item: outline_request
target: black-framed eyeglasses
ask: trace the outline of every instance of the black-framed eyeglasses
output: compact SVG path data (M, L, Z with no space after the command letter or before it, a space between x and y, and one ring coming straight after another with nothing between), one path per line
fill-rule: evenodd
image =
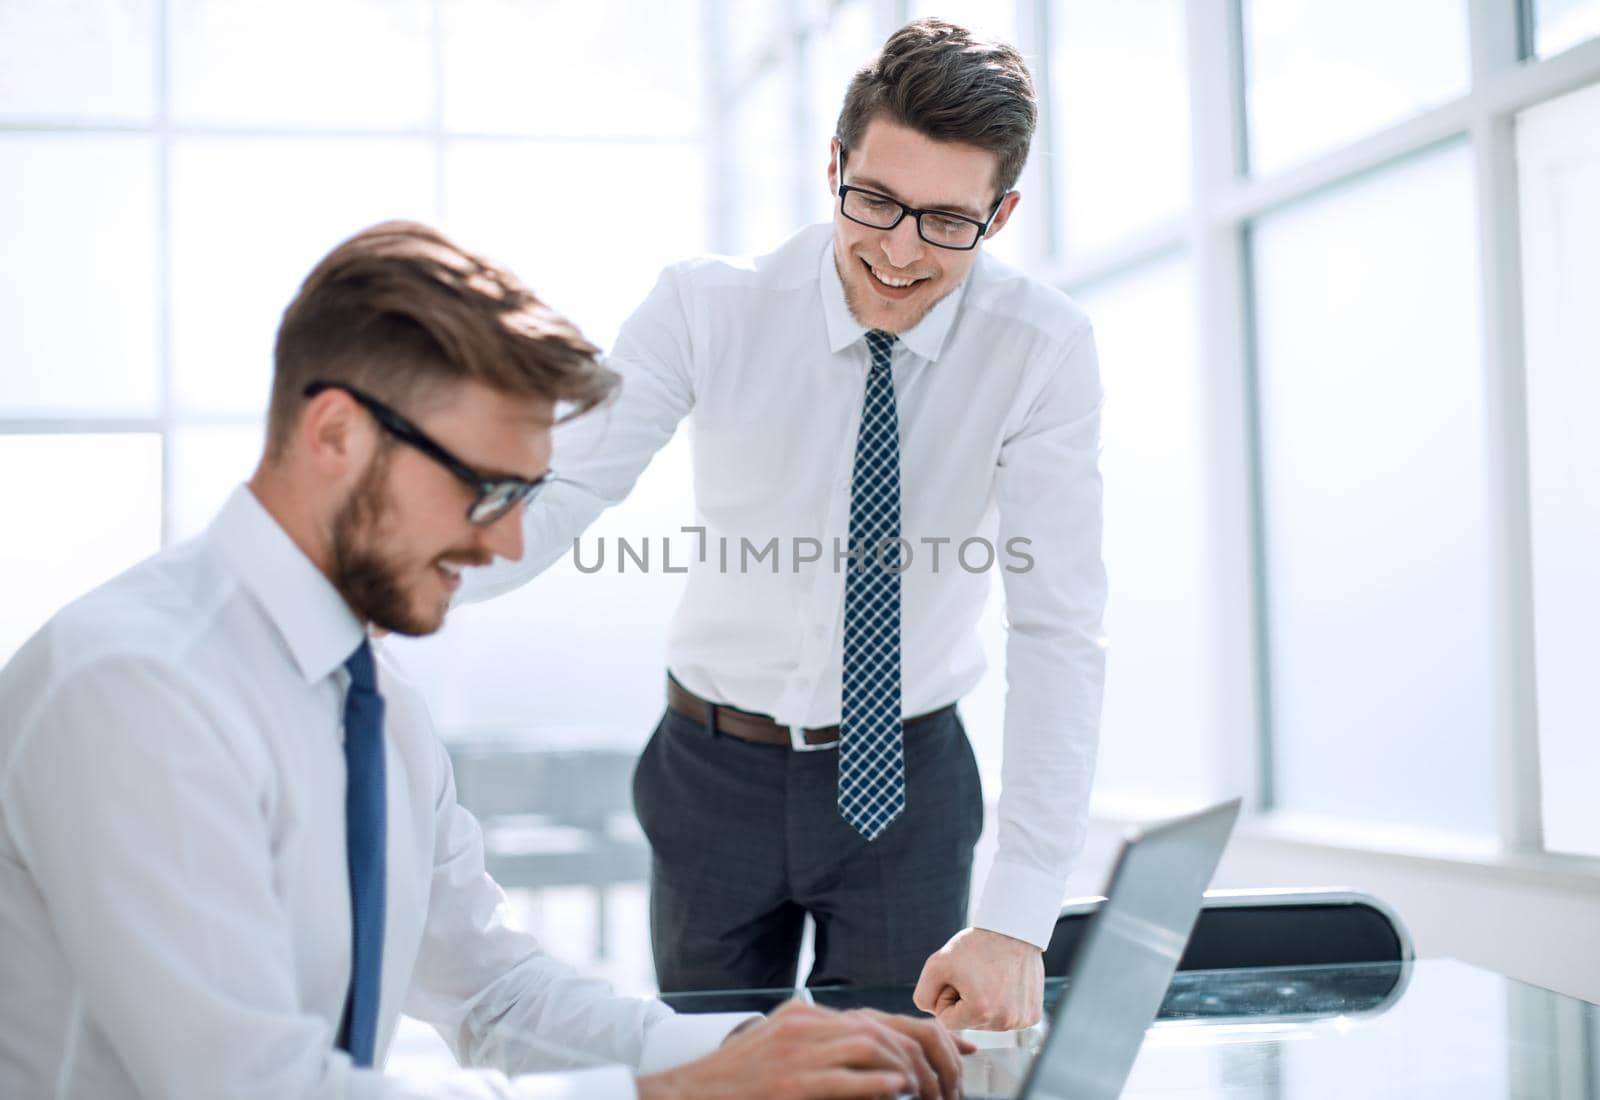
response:
M1001 196L988 217L982 221L946 211L912 208L887 195L843 183L844 150L841 144L837 154L838 194L843 215L850 220L872 228L886 230L895 228L907 215L914 217L919 237L927 243L950 250L969 250L975 247L987 232L1005 198Z
M395 438L419 451L438 463L474 491L475 497L466 514L467 521L477 526L488 526L498 521L522 503L531 501L554 477L550 472L534 480L515 478L485 478L388 406L367 394L344 383L316 381L304 387L303 396L310 399L327 390L335 389L347 394L369 412L383 429Z

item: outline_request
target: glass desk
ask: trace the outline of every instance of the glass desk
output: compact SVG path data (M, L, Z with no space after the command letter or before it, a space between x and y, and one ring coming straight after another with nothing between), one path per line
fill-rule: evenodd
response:
M1291 969L1182 972L1175 977L1155 1024L1150 1029L1123 1095L1129 1098L1280 1100L1449 1097L1455 1100L1600 1100L1600 1008L1449 959L1405 963ZM868 1007L917 1016L909 988L845 988L670 994L662 998L682 1012L767 1010L796 997L835 1008ZM966 1034L985 1048L969 1062L967 1086L975 1090L1005 1093L1023 1074L1044 1033L1043 1026L1019 1032ZM1050 979L1046 991L1047 1012L1065 986L1064 979Z

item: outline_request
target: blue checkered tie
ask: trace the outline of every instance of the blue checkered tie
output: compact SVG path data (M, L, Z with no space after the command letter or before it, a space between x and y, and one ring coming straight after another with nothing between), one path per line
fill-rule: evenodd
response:
M375 1052L385 916L385 850L386 826L385 760L383 733L384 701L377 691L373 655L366 639L344 664L350 675L344 718L347 773L346 808L348 870L352 911L352 975L338 1041L357 1066L372 1066Z
M863 557L852 562L846 577L838 804L841 816L869 840L875 839L905 808L901 716L900 617L900 495L898 422L890 365L894 335L874 330L865 335L871 358L852 481L849 533L851 551L861 550Z

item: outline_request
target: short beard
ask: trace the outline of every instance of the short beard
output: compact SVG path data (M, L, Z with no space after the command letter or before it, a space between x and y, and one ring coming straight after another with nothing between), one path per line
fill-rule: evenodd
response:
M435 632L442 623L424 620L415 615L391 561L382 556L372 536L389 510L386 482L390 447L382 446L334 518L331 551L332 582L358 617L384 630L415 637Z

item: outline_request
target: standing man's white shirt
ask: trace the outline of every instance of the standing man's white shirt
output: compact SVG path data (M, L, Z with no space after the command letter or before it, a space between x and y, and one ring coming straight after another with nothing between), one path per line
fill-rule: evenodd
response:
M379 687L387 703L387 900L378 1038L379 1064L402 1010L434 1025L464 1064L483 1067L418 1084L357 1068L333 1046L350 978L351 933L345 838L342 665L364 634L341 597L246 489L238 489L205 535L151 559L65 609L0 670L0 1095L110 1098L579 1097L634 1097L632 1065L648 1070L686 1061L716 1048L735 1020L679 1017L658 1002L618 997L542 952L535 939L505 926L504 896L484 872L479 828L456 802L448 758L417 695L380 660ZM557 1076L507 1080L507 1074L582 1066Z
M609 364L625 377L619 403L558 428L553 466L560 478L526 514L527 552L521 561L468 572L466 599L484 598L526 581L561 556L604 508L620 501L684 416L692 423L697 535L675 535L671 562L690 571L669 637L668 668L692 692L801 727L829 726L840 721L845 560L835 567L835 543L847 550L851 476L868 361L863 328L848 310L833 257L831 225L804 229L774 253L753 261L706 259L672 266L623 328ZM978 683L986 664L976 629L990 583L986 572L969 572L957 557L965 539L984 538L1002 567L1009 628L999 850L971 923L1042 947L1048 942L1070 868L1082 845L1097 742L1104 672L1099 423L1102 394L1090 324L1068 297L980 253L966 282L900 338L891 364L901 427L901 532L913 555L902 581L902 698L905 717L955 703ZM759 552L776 537L777 555L741 562L742 538ZM987 551L973 543L966 564L981 568Z

